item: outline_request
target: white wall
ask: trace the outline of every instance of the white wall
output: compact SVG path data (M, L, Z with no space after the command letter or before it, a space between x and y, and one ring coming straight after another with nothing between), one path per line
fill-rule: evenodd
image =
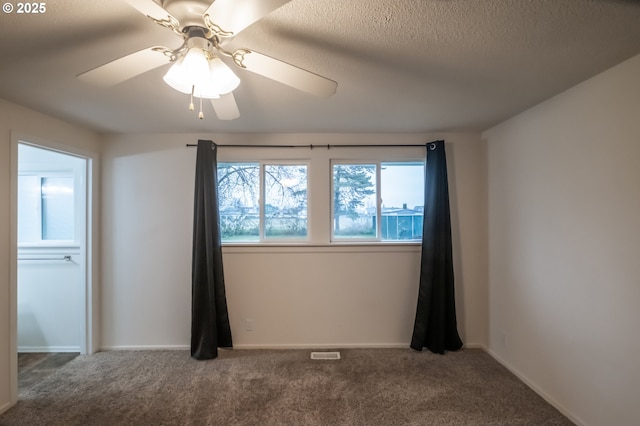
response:
M640 323L640 188L640 55L625 62L485 132L488 143L489 271L490 351L580 423L587 425L637 425L640 381L638 328Z
M485 146L477 134L423 135L396 134L392 135L283 134L277 135L237 134L215 135L137 135L113 135L105 139L103 169L103 347L183 347L188 345L190 336L191 250L192 215L195 150L184 147L200 138L213 139L218 143L285 144L423 143L436 138L446 138L450 173L459 327L466 344L486 344L486 227ZM223 250L226 286L235 347L367 346L408 345L414 320L419 268L419 246L379 247L331 247L322 244L312 247L228 247ZM328 165L327 149L317 148L313 150L294 150L298 154ZM295 155L282 149L262 151L270 157ZM239 154L222 148L218 160ZM245 319L253 320L253 331L245 330ZM324 231L316 226L311 230L316 236ZM398 155L404 148L389 151Z
M13 203L11 192L12 179L11 175L13 158L12 149L12 139L16 134L33 136L34 139L45 140L60 146L72 147L91 153L99 153L99 140L96 134L0 99L0 299L0 412L6 410L17 396L11 392L17 377L16 355L11 348L15 346L15 312L15 283L11 283L12 270L15 270L16 249L15 244L15 229L11 223ZM98 183L97 175L94 175L94 191L97 196ZM93 224L97 224L97 216L94 216ZM94 275L94 284L97 284L97 275ZM94 212L97 212L97 204L94 204ZM97 270L97 260L93 263Z

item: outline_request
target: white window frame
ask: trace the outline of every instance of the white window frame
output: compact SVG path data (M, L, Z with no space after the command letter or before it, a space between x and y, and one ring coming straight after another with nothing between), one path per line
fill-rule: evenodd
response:
M422 242L416 239L399 240L388 240L382 239L382 206L383 202L382 195L382 164L400 164L404 163L413 164L421 163L426 168L426 162L423 157L422 159L390 160L353 160L331 159L330 164L331 187L330 194L331 203L330 216L330 221L331 229L329 230L330 242L335 244L354 243L404 244L408 244ZM375 175L376 181L375 188L376 192L375 196L376 212L376 236L371 238L343 237L335 236L334 231L334 212L335 214L334 180L333 175L334 165L375 165L376 171Z
M259 178L260 186L259 200L260 216L260 227L259 231L261 243L268 243L272 242L276 243L283 242L292 242L305 243L309 241L309 175L310 165L309 161L284 160L274 161L264 160L266 161L260 161L260 174ZM302 166L306 167L306 191L307 205L306 234L304 238L288 238L266 237L266 202L266 187L265 170L266 166Z
M380 220L381 216L380 177L380 161L364 161L342 160L336 160L332 159L330 163L330 169L331 183L329 196L331 200L330 219L331 228L330 231L330 243L346 243L350 242L354 243L369 242L382 242L381 237L381 231ZM376 167L375 174L376 181L375 188L376 223L375 237L371 238L345 237L336 237L334 234L335 193L334 168L335 165L372 165Z
M230 245L275 244L290 243L307 244L310 240L310 204L309 200L310 184L310 175L311 163L308 159L306 160L286 159L288 160L239 160L219 161L218 164L258 164L259 169L258 174L258 179L259 183L258 194L259 224L258 241L253 241L249 240L243 241L222 241L222 245ZM307 207L306 218L306 236L299 238L288 238L270 237L266 236L266 187L265 170L266 166L304 166L306 169L306 201Z
M424 147L393 149L387 146L378 148L367 145L362 147L354 146L325 149L323 144L324 140L319 134L313 144L318 144L318 148L308 149L303 145L296 149L284 149L276 145L272 147L266 145L259 148L220 149L218 163L229 163L279 164L288 165L303 164L307 166L307 238L286 239L266 238L259 235L251 241L222 241L224 247L281 247L282 251L294 246L321 247L339 246L348 251L349 246L419 246L422 240L382 240L382 204L377 209L377 239L360 239L350 238L334 240L333 235L333 186L332 163L354 164L413 163L420 163L426 166L426 155ZM294 136L284 136L287 141L291 140L292 146L299 142ZM262 209L262 185L261 181L259 205ZM382 179L378 176L376 185L382 185ZM382 188L376 188L380 200ZM260 224L260 232L264 232L264 224ZM381 167L377 166L377 173L381 173ZM259 180L264 180L262 171ZM330 135L329 140L334 141Z

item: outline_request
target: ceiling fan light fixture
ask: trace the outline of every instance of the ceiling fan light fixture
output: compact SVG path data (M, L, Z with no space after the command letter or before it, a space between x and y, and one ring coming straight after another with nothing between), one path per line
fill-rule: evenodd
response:
M183 56L172 65L164 76L163 79L167 85L180 92L188 94L191 93L192 87L189 83L189 79L183 66Z
M220 93L217 86L213 84L209 62L204 51L198 48L191 48L187 54L176 61L170 68L163 78L163 79L169 86L178 91L187 94L192 94L196 97L202 98L213 99L219 98Z
M210 75L210 79L217 89L218 94L226 94L231 92L239 86L240 80L234 72L218 57L215 57L209 61Z
M191 47L188 51L183 60L182 67L184 67L184 71L187 78L190 79L190 83L196 86L206 84L205 82L209 79L210 74L208 60L205 51L198 47Z

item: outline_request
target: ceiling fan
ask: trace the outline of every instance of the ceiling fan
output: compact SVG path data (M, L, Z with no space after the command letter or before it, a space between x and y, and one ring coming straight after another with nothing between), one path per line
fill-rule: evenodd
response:
M241 31L291 0L216 0L212 3L208 0L163 0L161 5L152 0L123 0L156 23L173 31L184 40L182 45L175 49L161 46L153 46L130 54L78 75L79 79L92 84L107 86L114 85L166 64L173 63L163 80L175 89L191 95L190 109L194 110L193 97L200 98L200 110L199 117L203 119L202 98L210 99L218 118L222 120L231 120L239 117L239 111L233 93L240 81L226 63L230 63L241 69L261 75L302 91L321 97L328 97L336 92L337 83L325 77L249 49L226 50L224 46L233 37Z

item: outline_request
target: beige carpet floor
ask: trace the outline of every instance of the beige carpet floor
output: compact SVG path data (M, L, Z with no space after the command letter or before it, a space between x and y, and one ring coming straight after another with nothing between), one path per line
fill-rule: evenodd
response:
M310 350L221 350L219 359L208 361L194 361L186 351L113 351L78 357L32 386L20 392L18 404L0 417L0 425L572 425L569 420L483 351L467 350L439 355L407 349L342 349L340 360L310 360Z

